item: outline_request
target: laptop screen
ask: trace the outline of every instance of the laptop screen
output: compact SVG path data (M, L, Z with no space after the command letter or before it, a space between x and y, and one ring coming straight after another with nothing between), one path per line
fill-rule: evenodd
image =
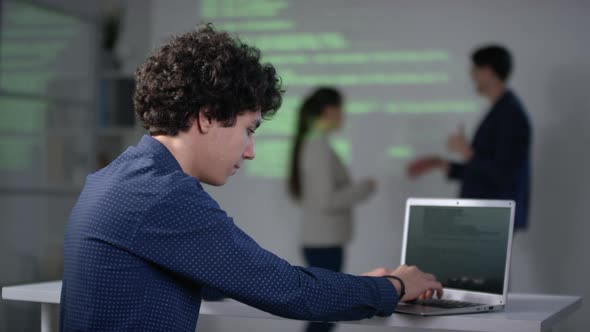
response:
M511 207L435 206L418 206L412 205L409 212L408 235L407 233L405 264L418 266L422 271L433 273L444 287L497 294L503 294L503 290L511 216Z

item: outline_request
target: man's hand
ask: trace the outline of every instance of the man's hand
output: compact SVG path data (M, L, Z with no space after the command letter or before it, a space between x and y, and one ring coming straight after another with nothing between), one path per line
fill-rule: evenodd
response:
M432 298L436 292L439 298L442 296L443 292L442 286L432 274L422 272L417 267L412 266L403 265L394 270L391 270L383 267L375 269L366 273L361 276L383 277L391 275L401 278L405 285L405 296L399 301L411 301L419 298L421 299ZM401 289L401 285L397 280L389 279L393 283L399 295Z
M401 265L390 274L399 278L405 283L405 296L399 301L411 301L418 298L423 299L428 298L432 298L435 292L436 292L439 298L442 297L443 291L441 283L437 281L434 275L428 273L424 273L415 266ZM398 282L393 280L395 286Z
M445 170L448 168L448 162L445 160L437 156L427 156L429 157L424 157L415 160L408 165L407 170L408 175L413 178L418 177L427 173L431 171L439 168Z
M460 125L457 132L449 136L447 143L448 149L453 152L460 154L465 161L469 161L473 154L471 147L467 141L465 134L464 126Z

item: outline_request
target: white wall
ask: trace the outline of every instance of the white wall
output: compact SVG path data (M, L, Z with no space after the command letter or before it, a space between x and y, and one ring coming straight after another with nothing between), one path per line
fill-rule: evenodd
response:
M25 129L29 124L8 128L2 123L0 133L1 140L35 141L33 151L17 147L10 152L15 156L0 152L0 159L13 157L18 160L18 155L31 155L31 162L16 169L6 168L7 160L0 160L0 264L0 287L10 285L60 279L63 271L63 230L70 212L77 198L85 174L95 168L96 147L93 135L95 122L95 85L97 81L96 63L98 56L98 10L103 3L71 0L42 0L24 1L0 1L4 9L0 30L8 32L0 38L0 49L9 44L25 43L31 47L23 51L22 57L34 59L26 66L18 66L20 75L49 72L55 73L44 84L42 79L32 79L31 85L40 84L45 87L44 91L30 94L32 101L49 101L43 112L21 116L22 109L0 106L0 113L9 112L1 119L19 118L25 121L38 120L41 128L35 133ZM148 30L151 5L147 0L120 0L128 8L122 29L120 52L126 73L131 73L143 60L147 52L149 35ZM40 308L38 304L12 301L0 301L0 331L37 331L39 327ZM7 18L22 17L22 6L36 8L37 15L53 18L52 24L16 19L7 24ZM51 50L35 53L36 47L63 41L63 47L44 58ZM23 31L28 32L21 40L5 36ZM7 60L0 69L0 75L11 71ZM13 91L0 91L0 97L14 97ZM63 17L61 21L54 18Z
M356 25L377 31L387 29L390 40L420 40L445 46L458 58L455 70L469 70L468 54L473 47L489 41L501 42L512 50L516 58L516 70L512 84L530 112L534 128L533 165L533 191L529 230L515 238L512 272L512 291L524 292L572 294L590 297L590 288L585 285L590 278L590 264L584 254L590 250L586 237L590 232L586 208L590 193L590 181L586 174L590 166L590 135L587 128L590 123L590 43L587 34L590 29L590 1L551 1L547 0L491 1L454 0L450 1L374 1L364 5L373 17L370 21L356 21ZM399 260L401 240L403 203L407 196L454 196L457 188L443 180L439 173L414 182L406 179L400 164L383 169L371 164L376 152L370 148L380 141L395 135L395 121L405 121L391 117L388 123L377 117L348 124L345 131L352 138L354 150L351 169L354 176L373 175L379 179L379 192L371 201L357 209L357 233L348 250L346 272L359 273L381 265L395 266ZM287 199L283 181L250 179L237 175L226 187L210 189L212 193L243 228L265 247L296 264L302 263L297 242L299 211ZM154 1L152 11L152 45L158 45L164 36L188 30L197 23L198 3L192 0L181 0L174 2ZM228 319L216 319L201 317L200 328L207 330L230 331L254 330L259 331L298 331L301 323ZM445 135L456 123L465 122L472 133L479 116L464 117L451 115L444 119L424 118L423 125L412 121L421 131L440 123L441 141L429 148L443 152ZM584 307L558 327L556 331L583 331L590 322L590 309ZM310 1L309 10L322 12L321 4ZM472 93L466 79L458 82L468 95ZM360 327L345 327L341 331L361 331ZM355 5L351 2L342 2L340 9Z
M0 287L14 284L36 282L61 278L63 227L77 195L76 171L89 160L89 136L77 135L74 129L86 130L92 126L93 114L95 33L94 4L80 5L74 1L61 0L57 1L2 1L0 49L9 51L1 52L0 78L17 77L2 83L0 110L2 121L0 133L0 160ZM31 331L39 328L39 306L32 303L0 301L0 331ZM20 160L26 160L15 168L5 166L12 160ZM35 21L24 19L23 14L44 19ZM40 107L27 107L31 101L42 103ZM27 78L28 83L19 87L18 80ZM16 59L24 60L19 66L10 63ZM9 45L16 46L16 54L11 54ZM3 102L10 99L19 101L12 104ZM40 127L26 129L35 122ZM29 47L17 50L20 44Z

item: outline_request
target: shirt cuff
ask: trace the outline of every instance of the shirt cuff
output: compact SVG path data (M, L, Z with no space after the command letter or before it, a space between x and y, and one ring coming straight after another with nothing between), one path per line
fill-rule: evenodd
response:
M395 287L391 281L386 278L380 277L371 277L375 283L379 293L381 297L377 307L381 309L376 313L377 316L386 317L392 315L397 305L399 300L397 291Z
M450 162L448 171L447 176L450 179L455 180L459 180L463 177L464 167L465 169L465 164L456 163L454 162Z

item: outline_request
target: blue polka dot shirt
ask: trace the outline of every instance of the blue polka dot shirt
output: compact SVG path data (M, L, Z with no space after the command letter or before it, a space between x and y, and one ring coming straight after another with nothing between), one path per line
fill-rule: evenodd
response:
M184 173L175 158L161 143L146 134L137 145L128 149L108 166L88 176L83 190L71 213L66 229L64 244L64 276L61 296L60 331L195 331L203 287L211 287L241 302L279 316L302 320L325 321L352 320L391 315L398 300L396 290L386 278L354 276L316 268L295 267L261 247L235 225L233 221L204 190L198 180Z

